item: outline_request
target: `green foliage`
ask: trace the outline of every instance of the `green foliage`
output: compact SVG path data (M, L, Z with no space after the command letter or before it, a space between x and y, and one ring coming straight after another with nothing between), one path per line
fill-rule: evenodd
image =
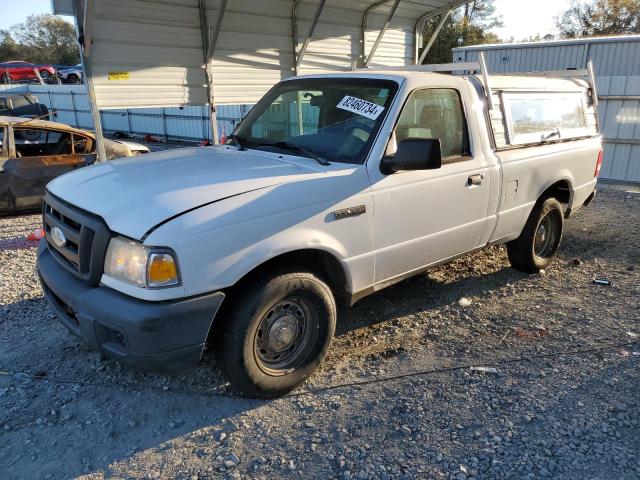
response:
M497 15L494 0L476 0L476 1L459 8L447 19L436 41L426 57L425 63L450 63L452 59L452 49L459 46L464 46L493 43L501 43L500 38L488 30L502 25L501 17ZM424 29L424 35L425 43L428 42L442 18L438 17L427 22Z
M79 56L76 38L75 29L73 25L57 16L44 14L29 16L25 22L14 26L9 30L0 30L0 61L17 60L22 60L35 63L66 64L72 65L79 63Z
M640 0L604 0L578 1L574 0L570 8L556 19L558 29L563 38L587 37L592 36L640 33Z

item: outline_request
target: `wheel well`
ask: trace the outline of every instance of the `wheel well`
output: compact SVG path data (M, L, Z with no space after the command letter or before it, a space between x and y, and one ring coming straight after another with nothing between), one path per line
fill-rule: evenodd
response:
M258 266L248 273L230 289L229 294L233 296L233 291L241 288L243 284L250 282L255 278L266 273L286 270L291 271L297 269L300 271L307 271L315 274L325 282L330 287L335 298L339 302L347 299L349 295L347 278L343 267L334 255L322 250L312 249L305 249L285 253L270 259Z
M544 191L540 197L540 199L544 199L552 197L557 199L561 203L569 205L571 198L571 186L569 182L565 180L562 180L555 183L549 187Z
M213 338L217 338L222 323L218 319L226 316L229 307L233 304L235 297L255 279L262 275L275 272L290 271L303 271L313 273L326 282L331 289L337 303L343 304L349 302L350 296L346 274L342 266L335 256L325 251L314 249L304 249L279 255L258 266L249 272L234 285L224 290L226 296L209 332L206 342L211 343Z

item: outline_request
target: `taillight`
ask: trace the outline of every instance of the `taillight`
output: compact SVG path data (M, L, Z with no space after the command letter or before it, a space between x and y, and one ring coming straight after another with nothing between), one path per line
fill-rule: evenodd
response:
M601 150L598 155L598 156L594 177L595 178L599 177L601 171L603 159L603 151Z

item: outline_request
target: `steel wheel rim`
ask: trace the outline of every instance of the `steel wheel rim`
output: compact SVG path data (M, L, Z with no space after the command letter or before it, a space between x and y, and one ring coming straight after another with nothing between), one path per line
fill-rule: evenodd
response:
M291 373L304 364L315 345L318 336L317 319L313 314L308 301L298 297L291 297L282 300L271 306L261 320L254 337L254 353L257 363L261 370L271 376L281 376Z
M547 258L553 254L558 234L557 229L554 224L552 216L554 212L550 212L539 222L534 238L534 254L540 258Z

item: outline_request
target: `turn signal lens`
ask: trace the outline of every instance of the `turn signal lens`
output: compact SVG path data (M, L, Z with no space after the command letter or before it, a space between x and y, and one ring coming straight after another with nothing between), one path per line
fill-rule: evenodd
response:
M174 259L169 253L152 253L149 257L147 270L148 286L151 287L159 287L175 285L179 283L176 264Z

